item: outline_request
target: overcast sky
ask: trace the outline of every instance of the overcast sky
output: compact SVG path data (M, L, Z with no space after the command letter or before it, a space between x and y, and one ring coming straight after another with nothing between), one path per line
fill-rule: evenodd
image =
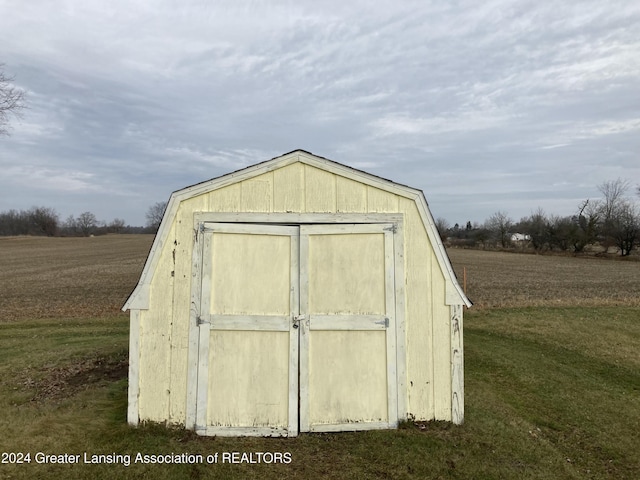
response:
M499 209L517 220L541 207L550 214L573 214L582 199L598 197L597 184L620 177L640 185L640 1L475 1L227 1L100 1L0 0L0 64L27 93L28 108L20 121L12 121L11 137L0 137L0 211L41 205L55 208L62 218L91 210L101 220L124 219L128 224L143 225L149 205L167 199L172 191L299 148L424 191L434 216L454 222L483 221Z

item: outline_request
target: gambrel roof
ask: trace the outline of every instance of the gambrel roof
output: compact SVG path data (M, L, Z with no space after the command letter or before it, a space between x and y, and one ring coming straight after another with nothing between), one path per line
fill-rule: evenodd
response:
M414 201L416 205L446 283L446 304L457 305L463 304L470 308L472 304L463 292L457 280L422 191L411 187L394 182L313 154L303 150L296 150L283 155L173 192L170 197L160 226L151 248L138 284L124 305L122 309L147 309L149 300L149 286L163 246L168 239L171 226L181 202L186 199L204 194L287 166L299 162L355 181Z

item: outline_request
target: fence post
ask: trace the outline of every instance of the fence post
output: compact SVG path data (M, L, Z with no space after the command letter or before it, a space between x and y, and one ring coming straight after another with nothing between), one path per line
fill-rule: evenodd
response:
M467 274L466 267L463 267L463 290L466 297L467 294Z

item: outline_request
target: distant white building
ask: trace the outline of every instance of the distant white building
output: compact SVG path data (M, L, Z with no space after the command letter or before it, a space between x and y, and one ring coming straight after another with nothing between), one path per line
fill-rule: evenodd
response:
M510 238L511 242L516 243L524 242L529 241L531 240L531 236L527 234L517 233L513 233Z

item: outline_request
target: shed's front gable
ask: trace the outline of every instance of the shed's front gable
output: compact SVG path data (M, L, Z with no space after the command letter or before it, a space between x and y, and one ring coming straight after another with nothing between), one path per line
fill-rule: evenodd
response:
M415 202L417 210L436 256L437 261L447 283L447 304L463 304L470 308L471 303L464 294L456 278L422 191L390 181L312 154L301 149L287 154L174 192L169 199L164 216L150 251L138 284L122 308L123 312L133 308L145 309L148 304L148 289L159 258L159 251L168 240L170 228L182 202L205 196L210 198L201 198L200 207L208 211L227 212L310 212L345 213L386 212L399 210L395 196ZM295 163L311 169L295 168ZM272 179L264 178L271 173Z
M206 402L202 369L196 369L204 343L221 340L213 334L201 337L194 305L195 292L202 292L201 263L196 270L199 229L214 223L230 225L254 224L297 225L300 230L307 225L380 225L390 222L394 240L386 243L393 246L394 303L395 321L394 344L387 349L398 347L393 362L394 371L384 374L394 379L394 393L387 392L386 407L390 413L378 425L391 426L411 414L417 418L462 421L462 305L470 305L457 283L422 192L301 151L294 152L173 193L138 284L123 309L131 309L131 343L129 421L134 424L144 419L184 424L190 428L198 428L196 404ZM246 430L239 431L221 426L229 434L248 434ZM292 434L291 426L283 424L281 432ZM347 425L335 422L336 429L348 429ZM380 412L384 405L380 402L372 411ZM213 426L209 433L220 434L220 430ZM288 402L291 409L297 391ZM368 319L360 315L360 321L367 325ZM253 434L266 434L258 428ZM322 403L312 408L322 410Z

